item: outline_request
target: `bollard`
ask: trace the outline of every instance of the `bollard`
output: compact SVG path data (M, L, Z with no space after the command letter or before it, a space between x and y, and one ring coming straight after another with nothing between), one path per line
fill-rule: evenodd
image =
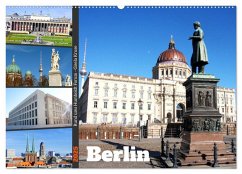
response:
M164 139L162 136L161 143L161 155L162 157L165 153L165 149L164 148L165 144Z
M166 160L170 160L169 151L170 150L169 147L169 141L167 139L166 144Z
M122 127L120 125L120 139L122 139Z
M231 144L231 149L232 153L235 153L235 150L233 138Z
M219 165L217 159L218 158L217 151L218 150L217 147L216 143L214 143L214 149L213 147L214 155L214 161L212 165L212 167L219 167Z
M173 164L173 168L178 168L177 163L177 153L176 144L174 144L173 151L173 161L174 159Z
M97 127L97 136L96 136L98 140L99 138L99 127Z

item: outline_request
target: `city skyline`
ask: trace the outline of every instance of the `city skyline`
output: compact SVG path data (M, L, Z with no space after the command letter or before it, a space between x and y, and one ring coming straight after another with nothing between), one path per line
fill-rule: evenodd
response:
M194 21L200 21L203 30L205 34L205 43L207 47L209 64L205 68L205 73L212 74L221 79L218 86L229 88L236 88L236 7L222 8L131 8L126 7L120 11L118 8L100 8L80 9L79 14L80 37L79 41L80 59L79 63L80 69L83 59L84 44L86 37L88 41L87 45L86 58L87 71L119 74L134 76L140 76L152 78L152 67L155 66L157 59L161 53L167 49L172 34L177 48L185 55L187 63L190 67L190 60L192 53L192 43L188 38L194 33L193 24Z
M17 45L6 45L6 66L10 65L12 62L13 57L14 55L15 59L16 64L20 67L22 74L23 78L27 70L31 71L32 75L34 75L38 82L39 78L40 58L42 56L42 60L43 74L44 75L48 77L48 74L51 68L51 57L52 49L54 48L56 52L58 51L60 59L59 61L60 69L59 69L61 72L64 79L65 79L67 74L71 76L72 74L72 50L71 48L59 47L33 46Z
M35 152L39 152L40 143L44 141L45 147L45 152L51 151L55 151L56 153L60 153L61 156L65 156L67 154L72 152L72 129L70 128L54 128L56 129L51 129L31 130L11 131L7 131L6 134L6 149L15 149L16 156L21 156L21 153L25 153L26 148L27 136L29 137L29 144L30 150L32 147L32 139L34 136ZM61 138L57 138L61 136Z
M31 94L38 89L44 92L44 93L48 93L71 104L72 104L72 89L70 88L6 88L6 116L8 119L9 113L13 108L14 108L21 102ZM13 99L15 100L12 100Z

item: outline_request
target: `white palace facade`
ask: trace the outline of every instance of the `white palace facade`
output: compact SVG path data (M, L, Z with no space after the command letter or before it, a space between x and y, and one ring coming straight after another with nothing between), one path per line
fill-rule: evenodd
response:
M83 123L95 124L108 123L126 126L136 126L140 121L141 125L145 125L148 119L150 123L157 123L166 124L172 122L177 122L182 121L182 117L185 111L186 106L185 89L183 83L191 74L191 69L187 64L186 59L182 52L178 51L175 47L175 43L173 39L171 39L168 49L160 54L156 64L153 68L153 78L148 78L113 74L90 72L82 88L83 91L79 101L79 113L80 121ZM222 122L236 121L235 90L218 87L218 109L222 115ZM139 110L138 100L141 99L143 103Z

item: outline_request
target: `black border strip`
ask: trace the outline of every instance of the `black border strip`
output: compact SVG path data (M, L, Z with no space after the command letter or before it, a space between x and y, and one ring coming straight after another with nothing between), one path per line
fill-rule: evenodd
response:
M73 6L72 13L72 52L73 60L72 69L73 67L72 74L73 83L72 88L73 86L72 91L73 96L72 101L73 110L72 113L73 113L72 120L72 167L75 168L79 168L79 138L78 140L79 128L78 109L78 102L79 90L78 92L79 82L79 53L78 55L79 47L79 30L78 32L79 24L79 8L75 6Z

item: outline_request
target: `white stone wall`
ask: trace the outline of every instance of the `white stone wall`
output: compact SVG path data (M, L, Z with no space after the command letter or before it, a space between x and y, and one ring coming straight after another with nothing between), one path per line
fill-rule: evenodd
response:
M217 106L219 111L222 115L222 122L235 122L237 120L236 115L237 115L236 110L236 98L235 91L234 89L218 87L217 92Z

